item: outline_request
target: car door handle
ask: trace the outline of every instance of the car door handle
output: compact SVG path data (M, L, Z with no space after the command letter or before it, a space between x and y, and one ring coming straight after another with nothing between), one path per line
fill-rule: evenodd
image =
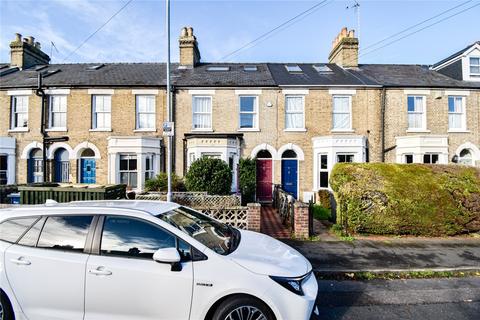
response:
M90 274L102 276L107 276L112 275L112 272L108 270L107 270L103 267L98 267L98 268L90 270L89 271Z
M22 258L17 258L19 259L12 259L10 260L11 262L16 264L19 265L23 265L28 266L26 265L31 265L31 262Z

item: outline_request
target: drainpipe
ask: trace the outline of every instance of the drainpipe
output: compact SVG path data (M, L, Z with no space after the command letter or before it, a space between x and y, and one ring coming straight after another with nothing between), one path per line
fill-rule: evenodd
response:
M42 136L42 148L43 146L42 155L43 160L42 165L43 183L47 182L46 167L46 162L47 158L46 155L47 147L47 143L46 139L48 136L46 130L46 117L45 115L46 95L42 87L42 75L40 72L38 75L37 88L35 92L37 96L41 97L42 101L41 102L41 124L40 129Z
M385 162L385 153L387 152L385 148L385 121L386 101L386 91L385 87L382 88L381 99L381 162Z

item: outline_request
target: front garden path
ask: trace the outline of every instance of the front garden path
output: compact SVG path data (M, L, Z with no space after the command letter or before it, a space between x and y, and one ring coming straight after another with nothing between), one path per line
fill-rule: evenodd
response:
M290 232L287 227L284 226L278 213L277 210L270 205L262 205L261 214L261 232L268 235L278 239L286 239L290 238Z

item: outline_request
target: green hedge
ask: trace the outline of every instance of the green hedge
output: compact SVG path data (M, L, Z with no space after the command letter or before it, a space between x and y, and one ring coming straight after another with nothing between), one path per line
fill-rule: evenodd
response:
M480 231L480 170L470 167L454 165L393 164L375 163L363 164L337 164L332 171L330 182L337 202L337 220L348 233L392 234L399 235L405 234L433 236L454 235Z

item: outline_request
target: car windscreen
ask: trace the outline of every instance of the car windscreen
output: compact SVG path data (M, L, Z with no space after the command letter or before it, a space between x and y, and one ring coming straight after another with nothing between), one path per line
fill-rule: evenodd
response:
M239 231L225 224L219 222L197 211L184 207L178 207L178 208L162 214L157 217L189 235L212 250L219 254L226 255L234 251L238 245L240 239L240 235Z

